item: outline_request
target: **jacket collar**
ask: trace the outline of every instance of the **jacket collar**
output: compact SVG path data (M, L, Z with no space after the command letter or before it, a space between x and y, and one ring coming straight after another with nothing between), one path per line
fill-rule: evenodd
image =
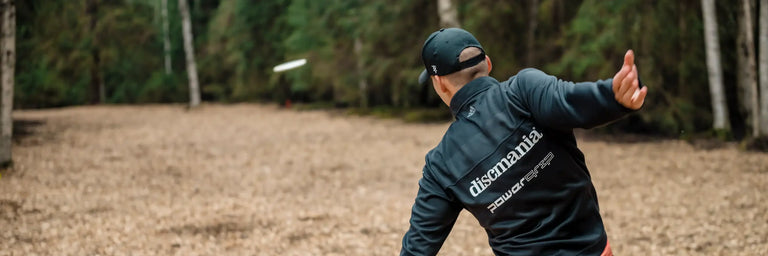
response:
M475 79L471 81L458 90L457 92L453 97L450 103L450 108L454 116L455 116L463 109L467 102L477 94L488 89L491 85L499 82L493 78L489 76L483 76Z

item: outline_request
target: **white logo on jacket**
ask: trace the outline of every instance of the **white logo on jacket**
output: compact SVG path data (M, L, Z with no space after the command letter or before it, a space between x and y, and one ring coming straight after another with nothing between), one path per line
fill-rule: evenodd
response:
M492 184L497 179L520 159L528 153L543 136L543 134L537 131L535 127L527 136L523 135L522 140L516 147L507 153L506 157L499 160L491 169L487 170L485 174L474 179L470 182L471 184L469 191L472 196L476 197Z
M472 116L476 111L475 107L474 106L470 106L468 113L466 117L468 118Z
M487 206L492 215L495 211L495 210L511 198L515 194L519 192L525 185L531 182L534 178L538 177L539 172L551 164L552 159L554 158L554 154L550 151L540 162L523 177L508 190L494 201L494 202Z

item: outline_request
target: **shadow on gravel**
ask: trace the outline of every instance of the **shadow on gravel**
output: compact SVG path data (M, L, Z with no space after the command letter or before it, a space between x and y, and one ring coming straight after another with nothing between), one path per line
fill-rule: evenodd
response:
M31 143L28 142L28 138L35 138L36 133L34 128L45 124L45 120L29 119L14 119L13 122L13 128L12 143L16 145L29 144L39 144L44 140L36 139ZM13 163L9 162L4 164L0 165L0 177L10 175L14 172L12 167ZM8 205L7 202L0 202L0 210L4 207Z
M768 136L762 136L764 137L753 138L748 140L744 143L744 147L748 150L758 152L764 152L768 153Z
M254 229L253 225L247 224L248 223L230 222L227 221L223 222L217 222L212 224L204 225L186 225L174 227L160 231L160 233L174 233L178 235L198 235L211 236L218 237L230 233L250 233Z
M29 119L17 119L13 121L13 143L19 144L27 138L35 134L35 128L45 124L45 120Z

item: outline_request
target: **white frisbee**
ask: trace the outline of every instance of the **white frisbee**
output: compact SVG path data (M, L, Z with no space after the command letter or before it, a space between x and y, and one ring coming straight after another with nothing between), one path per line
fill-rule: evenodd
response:
M300 67L306 64L306 59L299 59L297 60L291 61L278 65L273 68L273 72L281 72Z

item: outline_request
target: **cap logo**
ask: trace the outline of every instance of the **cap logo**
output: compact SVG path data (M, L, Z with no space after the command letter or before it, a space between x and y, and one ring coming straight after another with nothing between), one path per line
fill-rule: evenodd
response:
M436 65L431 65L431 66L433 70L433 72L436 76L437 73L437 69Z
M470 106L469 111L466 116L468 118L475 114L476 110L474 106Z

